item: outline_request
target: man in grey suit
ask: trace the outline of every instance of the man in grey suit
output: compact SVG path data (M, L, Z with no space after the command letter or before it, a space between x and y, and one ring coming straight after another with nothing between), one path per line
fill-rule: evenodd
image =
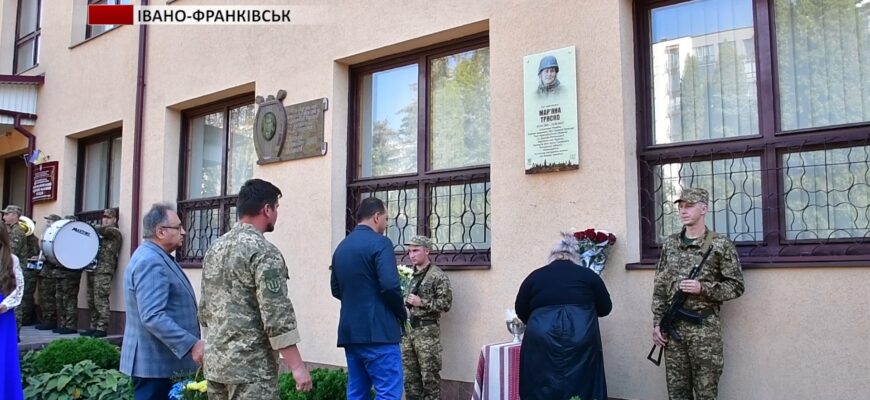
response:
M143 219L143 236L146 240L136 249L125 272L124 285L126 312L126 324L121 354L120 371L132 377L134 387L134 399L166 399L172 385L170 377L194 371L202 363L204 343L200 338L200 328L198 320L195 293L188 279L171 254L182 245L186 232L171 204L154 204Z

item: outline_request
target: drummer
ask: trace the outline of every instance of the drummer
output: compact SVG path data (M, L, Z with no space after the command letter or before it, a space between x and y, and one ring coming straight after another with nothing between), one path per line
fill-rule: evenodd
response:
M60 276L60 267L59 267L45 258L41 251L37 262L42 262L42 267L40 270L40 281L38 290L39 296L39 302L42 313L42 322L34 327L38 330L52 330L58 328L57 320L58 301L58 283ZM46 230L55 222L62 219L58 214L51 214L45 217L45 226Z
M77 333L77 309L79 288L81 279L82 270L72 270L59 265L56 295L58 310L58 327L51 331L58 334L72 334ZM77 220L76 216L72 215L68 215L63 219L72 220Z

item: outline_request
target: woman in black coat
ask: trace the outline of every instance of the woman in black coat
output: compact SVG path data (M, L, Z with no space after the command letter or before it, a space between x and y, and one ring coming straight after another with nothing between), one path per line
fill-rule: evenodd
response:
M598 318L608 315L613 307L604 283L598 275L590 269L579 266L579 251L576 239L570 233L562 233L562 239L551 251L549 264L534 271L524 280L518 292L515 304L517 315L527 326L522 343L520 362L519 396L524 400L566 400L577 395L583 400L607 400L607 395L603 357Z

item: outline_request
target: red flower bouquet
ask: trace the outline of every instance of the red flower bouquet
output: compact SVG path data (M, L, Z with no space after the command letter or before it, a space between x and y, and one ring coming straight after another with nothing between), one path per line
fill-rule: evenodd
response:
M575 232L574 235L578 242L580 257L580 265L591 269L595 272L600 275L604 268L607 260L607 253L616 241L615 235L606 231L599 231L592 228L581 231Z

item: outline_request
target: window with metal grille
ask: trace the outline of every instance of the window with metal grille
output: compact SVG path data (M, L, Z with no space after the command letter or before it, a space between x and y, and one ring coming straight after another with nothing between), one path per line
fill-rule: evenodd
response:
M391 220L386 235L393 241L399 262L405 262L405 242L416 234L430 236L437 245L431 256L435 263L446 268L488 268L490 264L491 231L490 174L490 103L488 34L472 37L352 67L352 118L350 137L347 229L351 230L358 222L353 219L357 205L366 197L377 196L386 202Z
M228 230L237 220L236 206L237 194L244 182L253 177L253 169L257 159L253 139L253 129L256 112L252 93L229 100L188 111L183 113L182 152L181 160L178 211L187 232L183 246L176 252L179 263L188 266L198 266L210 244Z
M707 226L734 240L745 265L866 265L870 258L870 26L870 3L847 0L703 0L671 1L636 1L638 57L638 145L643 263L656 261L663 238L680 230L678 211L673 202L684 187L703 187L711 192Z
M107 208L119 208L121 195L120 186L122 139L120 130L110 132L80 140L78 150L78 175L76 190L76 216L81 220L91 223L99 224L103 211Z

